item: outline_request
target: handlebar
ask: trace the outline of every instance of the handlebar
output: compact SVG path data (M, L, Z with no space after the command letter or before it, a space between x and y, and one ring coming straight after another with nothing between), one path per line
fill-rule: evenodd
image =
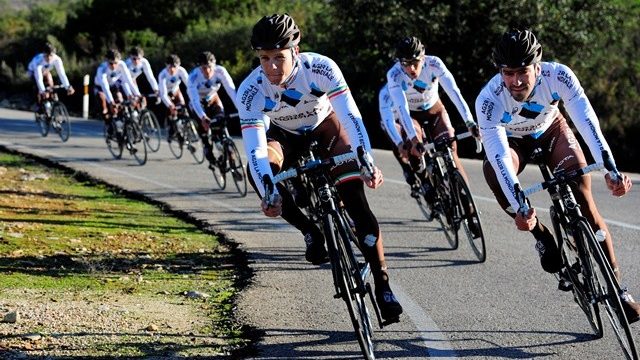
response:
M310 160L303 164L288 169L279 173L272 178L267 174L263 175L262 180L265 190L265 196L268 204L273 204L274 199L274 184L278 183L305 173L316 171L323 168L330 168L339 165L348 161L357 159L361 162L361 167L371 174L373 174L373 163L371 158L362 146L358 146L357 155L352 152L334 156L326 159L320 159Z
M471 132L468 131L463 133L457 134L452 137L444 138L440 138L431 143L425 145L425 151L431 151L435 149L440 148L445 145L448 145L457 140L461 140L473 136ZM476 152L478 153L482 151L482 143L476 138Z

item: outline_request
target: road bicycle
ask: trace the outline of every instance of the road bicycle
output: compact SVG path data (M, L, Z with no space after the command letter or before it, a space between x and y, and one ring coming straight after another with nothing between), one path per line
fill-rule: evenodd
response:
M460 234L466 237L473 251L479 262L485 262L486 256L485 238L482 228L480 213L467 182L458 169L454 161L452 145L454 141L463 139L473 136L469 131L452 137L443 136L425 145L425 154L423 158L423 163L420 167L426 169L428 176L424 179L428 180L427 184L422 183L419 176L415 176L419 186L420 192L416 200L422 212L428 220L436 219L443 230L448 241L453 249L458 249ZM481 145L477 146L476 152L481 151Z
M243 165L241 157L233 138L229 135L227 127L227 120L234 115L214 118L210 124L208 134L212 158L213 160L209 167L218 186L222 189L226 189L226 176L229 172L236 188L241 197L247 196L247 178L245 169Z
M176 105L176 115L167 118L168 134L169 134L167 139L170 150L176 159L180 159L183 154L184 147L190 152L196 163L200 164L204 162L204 154L202 142L198 132L198 128L194 119L190 117L187 108L181 105Z
M130 107L129 111L135 121L137 121L142 130L144 138L148 148L152 152L156 152L159 150L161 139L161 128L155 114L147 108L145 99L141 97L140 101L134 102L126 105ZM151 98L158 97L154 94L146 95L146 97Z
M147 142L144 138L144 133L138 122L134 120L133 116L136 116L134 112L135 108L133 108L128 100L118 105L118 113L113 117L110 123L104 123L103 134L109 151L115 159L121 159L124 148L128 150L131 155L135 158L139 165L144 165L147 160Z
M603 154L604 163L593 164L577 170L567 171L560 169L552 173L541 160L543 150L537 149L533 152L532 160L538 164L543 176L544 181L533 185L523 191L517 183L515 187L516 194L522 214L528 212L529 207L527 198L538 191L547 190L551 198L550 216L563 263L563 268L559 276L561 290L572 291L574 300L584 312L596 338L603 338L602 312L607 317L627 359L639 359L632 333L619 297L626 291L620 285L598 239L599 232L595 232L581 212L570 185L575 183L578 178L594 171L606 168L614 180L621 178L606 150Z
M57 132L62 142L66 142L69 138L70 134L70 121L68 111L65 105L60 101L56 90L64 87L60 85L56 85L46 90L48 96L43 100L39 111L35 111L35 120L39 128L42 137L46 137L52 127Z
M345 301L362 353L366 359L374 359L373 332L370 313L366 304L366 298L368 297L375 311L380 327L397 320L383 322L374 296L368 278L370 274L370 265L366 262L359 262L354 252L352 244L359 246L350 221L343 207L337 191L329 175L330 168L348 161L353 161L357 158L372 171L372 165L367 160L362 147L358 149L359 156L351 153L336 156L326 159L320 159L315 156L316 145L314 141L310 146L307 153L302 155L297 165L276 175L271 179L267 174L262 179L265 186L265 194L269 203L273 203L272 197L274 184L285 183L291 179L298 179L312 196L307 200L311 203L305 207L314 214L313 218L320 226L325 236L331 267L335 292L334 297Z

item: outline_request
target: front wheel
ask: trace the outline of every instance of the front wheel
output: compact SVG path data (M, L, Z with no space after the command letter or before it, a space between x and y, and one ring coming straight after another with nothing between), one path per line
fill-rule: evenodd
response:
M161 132L159 123L156 116L152 111L146 109L142 111L140 118L140 122L144 138L151 152L156 152L159 150L161 139Z
M586 246L586 250L584 262L591 262L592 270L591 276L584 281L589 283L595 299L604 309L620 345L627 359L633 360L638 359L638 356L633 337L620 297L622 291L618 283L614 273L605 255L590 226L584 219L578 222L576 229L580 231L580 235L584 237L584 242Z
M459 230L463 230L464 234L468 240L474 253L480 263L486 261L486 255L485 240L479 215L479 210L477 207L467 183L461 173L456 170L453 174L454 187L457 193L456 195L459 218L458 219L462 226L458 230L457 237L459 233Z
M147 161L147 143L144 139L144 135L141 128L136 122L130 121L125 126L127 148L136 160L139 165L144 165Z
M37 113L36 111L35 115L35 119L42 137L46 137L48 135L49 131L49 122L47 118L47 115L43 113Z
M189 121L185 123L184 130L184 144L191 154L197 164L202 164L204 161L204 154L202 142L198 133L194 120L190 119Z
M65 105L61 103L57 103L52 110L52 125L59 135L63 143L69 139L70 133L70 121L68 112Z
M166 123L170 133L171 133L171 137L168 140L168 145L171 152L176 159L180 159L183 155L184 141L185 134L182 128L187 121L183 121L182 119L177 119L175 123L167 119ZM173 129L173 132L170 130Z
M447 175L440 166L439 168L434 168L434 180L435 192L434 217L439 223L452 249L457 249L459 244L454 216L455 207L448 182Z
M103 134L109 151L115 159L120 159L122 155L123 149L123 141L121 141L122 134L116 132L116 130L110 131L111 125L104 122L103 130ZM112 124L116 120L112 120Z
M227 153L228 169L234 182L236 188L241 197L245 197L247 194L247 179L245 169L243 165L241 157L236 145L232 139L228 139L225 143L225 149Z

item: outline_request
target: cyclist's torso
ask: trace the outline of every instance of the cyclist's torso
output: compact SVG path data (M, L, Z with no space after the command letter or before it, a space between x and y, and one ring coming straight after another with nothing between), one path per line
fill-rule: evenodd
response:
M203 99L214 96L219 90L223 83L226 72L221 66L215 65L213 73L210 78L206 78L200 66L195 68L189 73L188 82L189 88L194 89L198 95L199 99ZM192 91L189 93L193 93L193 89Z
M256 68L241 85L238 100L239 112L248 114L242 118L251 117L251 113L260 113L266 115L272 124L290 132L297 133L304 129L312 129L318 126L333 110L328 97L346 88L346 83L341 75L337 76L333 70L338 68L333 61L325 56L313 53L300 53L292 75L285 87L271 84L263 72L261 67Z
M46 62L46 58L44 53L40 53L33 58L28 65L28 71L33 75L40 66L43 71L52 71L50 70L56 67L56 63L62 63L61 57L53 53L50 62Z
M140 57L139 65L135 65L131 58L126 58L125 63L130 73L133 80L136 81L137 77L144 73L149 83L154 91L158 89L156 80L155 79L149 62L145 57Z
M167 68L163 69L160 73L158 77L158 81L160 85L161 92L165 90L168 94L172 94L176 92L179 88L180 85L183 81L186 85L188 81L188 74L185 68L181 66L176 68L176 73L172 75L169 72Z
M105 61L100 64L96 72L96 75L94 79L94 83L104 88L107 84L109 87L117 85L118 81L124 81L125 77L125 72L128 71L124 62L120 60L113 71L109 67L108 62ZM107 83L104 83L105 78Z
M439 78L444 75L446 69L439 57L426 55L424 60L422 70L420 74L416 79L412 79L403 69L400 62L396 62L392 68L387 72L388 87L393 88L400 87L404 93L407 100L410 111L423 111L432 107L439 100Z

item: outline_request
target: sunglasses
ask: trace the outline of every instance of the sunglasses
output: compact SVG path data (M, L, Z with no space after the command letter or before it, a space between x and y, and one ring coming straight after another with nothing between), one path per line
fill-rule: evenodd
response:
M411 59L401 59L400 61L401 65L406 67L411 66L415 66L419 64L423 59L423 57L419 57L421 58Z
M109 65L115 65L119 62L115 61L109 61L109 63L108 61Z
M134 61L140 60L140 57L132 57L131 59Z

